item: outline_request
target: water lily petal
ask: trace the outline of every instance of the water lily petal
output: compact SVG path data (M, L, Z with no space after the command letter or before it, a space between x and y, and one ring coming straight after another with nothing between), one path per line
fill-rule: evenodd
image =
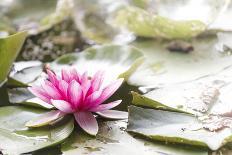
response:
M98 100L102 93L102 91L96 91L94 92L86 98L84 102L85 104L83 106L84 109L82 110L87 110L93 107L95 107L95 103L97 99Z
M80 83L80 76L78 72L77 72L75 68L72 68L70 71L72 81L73 80L75 80Z
M63 69L61 70L62 80L63 80L67 82L68 83L72 80L70 76L70 74L68 70L67 69Z
M104 71L100 71L96 72L92 79L91 84L91 86L89 90L88 94L92 94L94 91L98 91L100 88L102 84L104 77Z
M62 99L62 98L61 94L60 94L58 89L50 82L46 80L44 81L46 82L42 83L42 87L47 94L53 99L58 99L56 100Z
M42 88L37 86L32 86L34 87L29 87L28 90L33 94L42 100L47 103L50 103L50 97Z
M55 73L48 69L46 71L48 75L49 81L51 81L51 84L52 82L54 86L58 87L59 83L59 79L58 78L55 74Z
M119 100L105 104L102 104L96 107L91 108L90 111L95 112L103 111L111 109L115 107L121 103L122 101L123 100Z
M102 117L104 118L117 119L127 119L128 117L128 113L123 111L111 110L104 110L106 111L96 112L96 113Z
M71 104L63 100L51 100L51 102L53 105L55 107L61 111L65 113L70 113L74 112L73 108L72 108Z
M60 80L58 87L60 91L64 98L67 98L67 94L68 84L66 81L62 80Z
M74 114L76 120L80 127L86 132L91 135L95 135L94 136L97 134L98 130L98 126L96 118L95 118L91 112L78 112Z
M85 99L85 95L86 96L89 89L91 85L91 81L89 80L87 72L84 72L81 77L80 81L83 93L83 96Z
M25 124L25 126L30 127L39 127L47 125L56 120L66 115L65 114L65 113L60 112L62 111L56 110L56 111L54 110L52 111L50 111L40 116L35 118L36 119L31 120Z
M82 89L80 85L77 81L73 80L72 80L68 87L68 95L70 103L73 103L71 104L75 107L78 107L82 100L83 94Z
M110 96L112 96L115 92L121 85L124 79L120 78L122 79L119 79L113 82L105 88L104 88L102 93L99 99L95 102L95 106L96 106L102 103L107 100Z

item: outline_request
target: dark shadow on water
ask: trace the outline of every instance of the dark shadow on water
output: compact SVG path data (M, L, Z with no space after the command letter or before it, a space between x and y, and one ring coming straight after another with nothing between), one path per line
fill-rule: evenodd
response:
M132 96L131 91L133 91L138 92L138 88L134 86L129 85L125 82L116 92L113 96L108 99L105 103L107 103L117 100L122 100L122 103L113 109L115 109L123 111L128 111L128 106L131 105L132 100Z
M5 83L1 88L0 86L0 106L5 106L10 105L7 91L7 87Z

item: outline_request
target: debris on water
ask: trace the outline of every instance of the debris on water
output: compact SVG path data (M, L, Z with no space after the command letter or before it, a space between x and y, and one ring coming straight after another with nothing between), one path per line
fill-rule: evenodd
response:
M125 131L127 129L124 127L120 127L120 130Z
M171 52L175 52L188 53L194 50L194 48L190 43L183 41L174 41L170 42L167 46L167 49Z
M91 147L87 146L83 148L87 149L89 152L93 152L100 151L104 148L100 147Z
M111 139L107 137L102 136L98 136L97 139L98 140L106 144L111 143L119 143L119 141L117 140Z

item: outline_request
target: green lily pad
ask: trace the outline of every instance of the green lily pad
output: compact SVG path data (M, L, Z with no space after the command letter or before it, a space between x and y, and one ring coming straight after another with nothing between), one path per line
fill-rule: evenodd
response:
M130 46L110 45L104 45L102 46L95 46L87 49L80 53L75 53L64 55L54 61L54 62L50 63L51 68L58 74L59 74L62 68L69 67L74 67L80 72L88 71L89 75L91 76L98 70L104 70L106 74L105 80L108 81L121 77L126 79L130 76L143 61L143 54L139 50L135 48ZM38 69L41 70L41 67L35 67L31 67L14 74L11 81L17 81L18 83L22 82L22 85L30 85L35 84L41 80L45 78L44 73L38 74ZM30 75L28 79L24 79L24 77ZM9 85L14 85L14 83L9 83Z
M105 80L108 81L121 77L127 79L136 69L142 62L143 60L143 56L141 52L137 49L133 47L129 46L111 45L104 45L102 46L96 46L89 48L84 51L80 53L76 53L65 55L57 59L52 64L51 62L51 67L55 72L61 70L61 68L70 66L74 67L79 71L83 73L84 71L88 71L91 77L97 70L104 70L106 75Z
M65 139L72 133L74 126L72 119L65 120L52 126L48 126L47 128L32 129L25 127L25 123L32 119L37 117L46 112L45 110L31 108L27 107L15 106L6 107L0 108L0 139L1 137L0 147L3 154L20 154L30 152L37 150L54 145L61 143Z
M133 104L143 106L154 108L162 109L166 110L179 111L191 113L199 116L207 114L219 115L223 115L232 111L232 108L230 103L231 99L230 93L232 90L232 83L231 76L232 67L229 67L214 75L211 75L195 80L189 82L185 82L177 84L167 85L162 87L158 87L150 88L150 91L142 95L137 93L133 93Z
M15 87L26 87L32 83L35 83L40 81L40 79L43 79L45 75L43 73L42 75L43 69L43 64L39 65L27 67L17 71L16 72L15 74L10 75L8 83L8 85ZM24 77L26 76L27 78Z
M5 38L0 38L0 74L0 85L6 78L9 72L13 62L17 56L20 49L21 48L27 34L26 32L20 32L18 33Z
M206 150L187 146L167 145L160 143L154 143L150 141L147 141L137 137L134 137L125 131L127 123L126 121L99 121L99 128L100 126L99 132L96 137L92 137L86 134L81 130L77 129L69 139L62 145L61 149L64 155L87 154L101 155L104 154L110 155L125 154L142 155L140 154L147 155L157 155L161 154L174 155L207 155L208 151Z
M154 15L142 9L135 7L129 6L131 7L126 7L121 9L116 13L116 17L115 21L117 25L125 27L125 28L134 33L138 36L147 37L165 38L168 39L186 39L194 37L205 31L206 27L206 25L202 22L198 20L174 20L164 17L158 15Z
M129 120L127 130L134 133L147 137L154 140L172 142L177 143L181 143L199 146L208 147L212 150L217 150L228 142L231 142L232 129L228 128L225 128L219 131L215 132L211 132L203 128L202 127L202 123L193 115L182 113L173 112L158 110L139 108L141 107L129 106Z
M45 102L36 97L26 88L11 88L13 89L8 89L9 102L15 104L19 104L23 105L32 106L38 108L49 109L53 109L53 107L52 105Z

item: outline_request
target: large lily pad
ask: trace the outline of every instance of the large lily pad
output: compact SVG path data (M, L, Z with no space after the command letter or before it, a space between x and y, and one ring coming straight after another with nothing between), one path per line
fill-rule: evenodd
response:
M87 70L91 77L97 70L104 70L106 75L105 80L108 81L115 79L119 77L122 77L126 79L135 71L139 64L141 64L143 59L142 60L143 55L142 54L139 50L135 48L130 46L110 45L104 45L102 46L96 46L89 48L81 53L68 54L59 58L51 64L51 68L55 71L60 71L60 69L64 67L71 66L75 67L78 71L83 72Z
M105 122L101 121L99 123L100 129L98 135L94 138L78 130L63 144L61 148L64 155L87 154L101 155L104 154L110 155L125 154L142 155L140 154L147 155L157 155L161 154L174 155L206 155L208 154L207 150L187 147L187 146L166 145L161 143L155 143L148 141L143 140L139 138L134 137L126 132L125 129L127 124L126 121L109 121Z
M229 128L225 128L217 132L212 132L200 127L202 127L202 123L193 115L182 113L173 112L157 110L149 109L145 109L133 106L130 106L129 111L129 122L127 130L131 132L136 133L155 140L164 141L194 145L202 146L206 146L213 150L217 150L222 146L231 141L232 129Z
M9 72L13 62L17 56L19 51L20 50L22 45L24 42L26 36L26 32L20 32L18 33L5 38L0 38L0 85L6 78Z
M1 138L0 147L3 154L20 154L29 152L37 150L57 144L61 142L66 138L72 133L74 127L72 119L62 121L61 123L46 127L47 128L31 129L25 127L25 123L34 118L39 116L45 112L45 110L29 108L27 107L12 106L0 108L0 136Z
M232 91L231 74L232 68L229 67L215 75L210 75L193 81L159 87L150 88L150 91L146 93L142 96L136 93L133 94L134 100L133 98L133 103L137 105L145 106L155 108L160 108L168 110L181 111L187 112L198 115L212 114L215 115L222 115L226 113L230 113L232 111L232 107L230 103L231 100L230 93Z

